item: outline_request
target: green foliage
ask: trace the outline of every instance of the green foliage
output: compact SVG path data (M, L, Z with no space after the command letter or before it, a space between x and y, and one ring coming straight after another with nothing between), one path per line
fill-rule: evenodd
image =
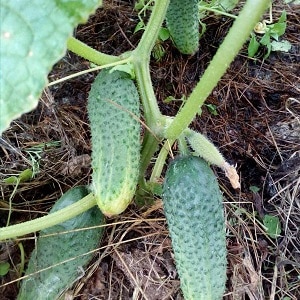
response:
M163 199L164 209L172 241L176 264L181 283L181 287L186 300L199 299L207 300L212 299L221 299L224 292L226 279L226 250L224 220L224 216L222 202L222 195L219 189L216 177L205 161L197 157L189 156L183 156L172 161L168 168L163 186Z
M266 228L266 231L267 233L270 237L275 239L276 238L281 234L281 226L279 218L277 216L267 215L269 214L265 215L263 219L263 223Z
M31 256L26 273L27 277L23 280L21 288L18 296L18 300L50 300L57 299L62 292L71 286L74 281L80 276L80 268L83 268L91 259L94 254L88 253L96 248L103 234L103 227L87 228L99 225L104 224L104 217L96 206L74 218L52 227L50 227L41 231L34 250ZM78 186L65 193L55 204L51 210L50 214L63 208L81 199L89 193L88 189L83 186Z
M291 49L291 45L288 41L282 40L284 41L279 41L279 37L280 37L285 33L286 27L286 19L287 21L286 11L283 11L279 19L276 23L268 24L271 21L264 21L257 24L254 31L259 34L264 34L260 36L252 32L250 40L248 47L248 55L253 58L257 53L260 47L262 46L266 47L267 51L263 58L269 57L271 51L282 51L287 52Z
M25 170L21 172L18 176L9 176L9 177L4 179L3 182L7 184L19 184L19 183L28 181L33 178L33 173L31 169L25 169Z
M256 186L250 186L249 190L253 192L254 193L255 193L259 192L260 188Z
M240 0L216 0L206 1L201 0L200 2L199 0L199 6L201 11L206 10L214 11L216 13L220 13L224 12L228 12L235 8L239 1Z
M47 82L47 76L53 65L65 54L67 38L71 35L73 29L77 24L86 20L91 12L97 8L101 1L95 0L89 0L85 1L77 0L50 0L42 2L38 0L1 0L0 7L1 30L0 43L0 56L1 62L0 89L1 93L0 104L1 109L0 130L0 134L8 127L12 119L19 117L22 113L27 112L36 107L40 95Z
M199 30L198 7L198 0L171 0L167 11L166 18L166 22L172 38L177 48L181 53L186 54L192 55L198 50L199 44Z
M152 55L158 62L165 54L165 49L163 45L163 41L164 42L170 38L170 34L168 29L163 27L162 27L159 32L157 41L156 42L152 50Z
M88 104L88 112L91 125L92 143L92 167L93 171L92 178L92 188L99 206L105 215L115 215L120 213L125 210L132 199L134 195L138 178L140 154L140 149L139 96L136 88L133 82L126 73L119 71L103 70L98 75L93 84L89 95Z
M4 276L8 273L10 268L10 264L7 262L0 262L0 276Z

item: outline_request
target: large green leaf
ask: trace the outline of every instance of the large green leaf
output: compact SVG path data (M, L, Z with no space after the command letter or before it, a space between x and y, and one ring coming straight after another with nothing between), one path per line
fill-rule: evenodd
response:
M0 19L1 25L0 48L0 64L1 68L0 79L0 134L7 128L12 120L19 117L23 113L28 112L36 107L40 95L47 82L47 76L53 65L65 54L66 48L66 42L68 38L72 33L74 27L81 23L86 21L88 17L96 8L102 4L102 0L29 0L1 0L0 5Z

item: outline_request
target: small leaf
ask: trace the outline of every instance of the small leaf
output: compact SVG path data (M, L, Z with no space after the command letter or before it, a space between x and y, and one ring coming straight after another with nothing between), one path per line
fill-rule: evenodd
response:
M256 186L250 186L249 189L251 192L255 193L259 192L260 188Z
M217 116L218 114L216 107L216 105L212 104L205 104L205 105L208 109L208 110L212 115Z
M270 30L270 36L277 40L279 39L277 38L281 36L285 33L286 29L286 19L287 19L286 15L286 11L283 11L278 21L278 22L275 23L271 25L268 25L268 27Z
M270 31L270 35L275 38L276 38L276 39L284 34L286 30L286 23L277 23L273 24Z
M283 10L281 15L278 21L278 23L281 23L286 22L287 18L287 14L285 10Z
M280 41L273 41L271 44L272 51L278 51L285 52L289 52L289 50L290 50L292 46L291 43L286 40L281 40L283 41L278 42Z
M165 50L163 46L159 43L155 45L152 50L152 55L155 59L157 61L161 60L161 59L165 54Z
M167 103L165 104L172 103L170 102L177 100L173 97L175 96L170 96L166 97L163 101L163 103Z
M33 173L31 169L25 169L25 170L21 172L18 176L11 176L7 178L6 178L2 181L7 184L19 184L20 182L24 182L28 181L33 177Z
M14 176L10 176L10 177L3 179L3 182L7 184L17 184L18 182L18 177Z
M272 48L271 47L271 43L270 43L266 45L267 49L267 53L265 54L264 59L268 58L271 52Z
M162 196L162 184L154 182L150 182L152 183L149 183L149 187L151 191L154 195L161 196Z
M32 179L33 173L31 169L26 169L19 174L19 178L20 182L24 182L28 181Z
M220 0L219 3L220 7L225 11L230 11L238 4L239 0Z
M139 21L135 28L133 33L135 33L141 30L144 30L145 29L145 25L143 21L141 21L143 20Z
M127 73L130 77L131 79L135 79L135 74L133 65L130 63L126 63L128 64L117 65L111 68L109 72L111 73L112 72L116 70L121 71Z
M279 218L277 216L265 215L263 219L263 223L264 225L267 229L266 231L267 233L270 237L275 239L276 238L280 235L281 231L281 226Z
M162 27L159 32L159 38L160 40L165 41L170 38L170 34L168 29L163 27Z
M0 262L0 276L4 276L8 273L10 268L10 264L7 262Z
M248 56L250 57L254 57L257 52L259 48L260 44L256 39L256 38L255 34L251 34L251 38L248 46Z
M266 32L260 40L260 44L261 44L265 46L269 45L271 42L271 41L270 37L269 32Z

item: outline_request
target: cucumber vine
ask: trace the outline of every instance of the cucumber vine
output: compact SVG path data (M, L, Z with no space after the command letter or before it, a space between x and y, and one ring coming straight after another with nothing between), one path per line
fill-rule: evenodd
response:
M160 112L150 76L150 56L165 18L169 0L155 1L151 14L140 41L135 49L117 56L105 54L95 50L73 37L68 38L67 46L69 50L95 64L103 68L130 63L133 67L143 109L146 129L142 144L141 155L139 185L138 193L144 193L148 188L148 184L155 182L160 176L168 154L174 142L182 136L207 98L219 81L249 36L255 25L260 19L269 4L269 0L247 0L231 28L205 72L178 114L173 118L164 115ZM14 238L52 226L71 218L85 211L96 204L94 196L90 194L78 202L51 215L19 224L0 228L0 240ZM149 181L145 181L145 172L160 145L161 147Z

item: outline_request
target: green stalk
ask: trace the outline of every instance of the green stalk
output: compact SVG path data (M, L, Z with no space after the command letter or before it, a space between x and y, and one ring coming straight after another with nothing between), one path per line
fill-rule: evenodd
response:
M29 221L1 228L0 229L0 241L21 236L47 228L58 224L68 220L86 211L96 205L96 201L93 195L94 194L90 194L75 203L64 208L60 210L42 217Z
M73 37L70 37L67 42L67 48L74 53L88 60L93 63L97 64L98 65L103 65L108 64L119 61L121 58L115 56L102 53L90 47L89 46Z
M158 124L161 123L162 115L159 109L154 91L152 85L151 76L150 78L149 62L141 61L136 61L134 57L133 63L135 71L136 79L138 85L141 101L143 105L143 111L145 118L147 126L151 128L156 134L156 128L159 127Z
M158 37L159 32L163 22L165 18L166 13L170 0L156 0L149 20L141 39L136 49L136 52L141 55L142 55L142 59L141 60L147 59L148 60L150 58L151 52L153 48Z
M170 151L170 148L175 141L173 140L166 140L162 148L161 149L159 154L157 158L149 181L153 183L157 182L157 180L161 175L166 159Z
M166 131L166 138L175 140L182 132L190 124L208 96L216 86L223 75L248 38L255 25L259 20L269 4L270 0L248 0L224 40L202 77L182 108Z
M155 126L162 122L162 116L160 112L155 94L153 88L150 73L150 68L149 68L151 52L153 48L158 37L159 32L165 17L169 2L169 0L160 0L155 2L150 18L140 41L136 49L132 52L131 56L133 59L133 64L135 69L136 79L139 87L140 95L144 110L144 113L147 125L155 132Z
M157 150L158 148L159 142L148 130L145 134L142 147L142 152L140 166L140 182L143 182L145 172L154 154Z
M152 12L149 20L141 39L136 49L132 52L131 56L133 60L132 62L134 66L141 99L143 106L143 110L147 125L152 132L146 131L144 139L141 154L141 161L139 185L141 190L145 189L145 180L144 178L145 172L158 146L159 142L154 135L156 135L161 139L161 129L164 125L165 119L162 115L159 109L151 80L150 69L150 60L151 52L155 44L169 4L169 0L163 0L159 1L155 1L155 5Z
M234 15L223 11L219 9L203 5L200 5L199 8L200 12L201 10L208 11L213 12L213 13L221 15L227 16L231 18L235 19L238 17Z

